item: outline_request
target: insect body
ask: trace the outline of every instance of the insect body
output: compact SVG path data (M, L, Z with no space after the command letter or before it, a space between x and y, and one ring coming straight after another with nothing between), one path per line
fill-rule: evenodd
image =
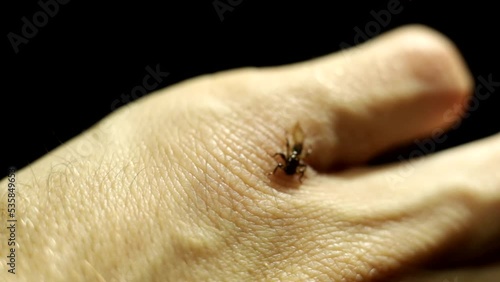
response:
M293 129L292 134L292 144L290 147L289 137L286 138L286 153L279 152L274 154L273 157L280 156L284 163L279 162L272 173L273 175L278 169L282 169L287 175L299 174L299 181L301 181L307 166L303 161L303 157L304 159L310 151L307 152L306 156L303 156L303 145L304 135L303 131L298 123L297 123Z

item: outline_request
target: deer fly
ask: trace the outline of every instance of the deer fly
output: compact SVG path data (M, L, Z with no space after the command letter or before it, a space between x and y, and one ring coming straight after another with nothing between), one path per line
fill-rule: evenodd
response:
M301 180L307 167L307 166L302 160L310 153L310 149L304 154L303 149L304 133L302 129L298 123L294 127L291 135L292 139L290 145L289 136L286 137L286 153L278 152L273 155L273 159L274 158L279 155L283 162L279 162L271 174L275 174L278 169L282 169L287 175L299 174L299 181L302 182Z

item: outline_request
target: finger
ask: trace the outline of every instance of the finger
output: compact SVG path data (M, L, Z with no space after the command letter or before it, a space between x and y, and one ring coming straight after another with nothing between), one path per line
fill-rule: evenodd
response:
M426 28L413 26L391 32L358 47L319 59L282 68L273 68L262 71L267 78L263 81L252 83L263 95L261 102L263 110L259 113L268 113L272 116L262 114L264 123L276 128L275 132L281 136L284 128L290 129L297 120L304 128L308 141L313 149L312 161L317 169L328 169L333 165L362 163L389 148L432 133L437 129L445 130L458 119L471 93L472 79L462 59L453 44L441 35Z
M500 224L494 215L500 214L500 175L497 173L500 161L500 135L499 135L422 158L408 163L399 163L382 167L346 171L333 176L318 176L313 180L318 182L297 191L299 198L316 199L331 211L332 222L349 222L366 242L359 245L372 245L364 257L368 259L365 263L377 263L370 258L389 256L394 264L383 267L394 268L412 267L435 258L436 254L444 255L452 261L470 259L484 255L500 246L497 242L500 235Z
M410 273L404 277L402 277L392 282L464 282L470 282L474 281L489 282L495 282L500 280L500 263L498 262L494 264L477 267L466 267L455 269L449 269L437 271L431 271L421 270Z

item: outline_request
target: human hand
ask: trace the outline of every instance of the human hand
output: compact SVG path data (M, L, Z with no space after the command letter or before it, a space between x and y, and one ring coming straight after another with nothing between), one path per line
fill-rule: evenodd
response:
M422 27L407 27L387 34L354 49L294 65L261 69L249 68L202 76L157 92L113 113L95 126L17 173L18 265L15 276L7 272L5 247L0 249L2 259L0 280L16 278L20 281L241 281L281 280L286 281L364 281L383 280L424 265L439 255L443 260L472 257L489 248L498 237L500 223L492 216L499 212L500 178L496 172L500 157L500 139L492 137L414 161L412 172L402 178L399 172L407 164L399 163L373 167L365 164L372 158L390 149L449 128L463 114L474 83L455 47L439 34ZM301 181L280 171L269 176L278 161L271 156L285 147L285 130L290 130L298 121L305 132L304 145L313 149L306 161L309 166ZM0 234L0 241L5 243L9 235L5 227ZM7 187L7 179L2 179L0 187ZM1 221L6 222L6 213L3 209ZM459 247L460 253L446 256Z

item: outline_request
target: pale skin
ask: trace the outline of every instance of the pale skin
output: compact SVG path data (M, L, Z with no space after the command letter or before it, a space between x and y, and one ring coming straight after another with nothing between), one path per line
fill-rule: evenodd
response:
M409 281L472 281L480 275L499 275L496 268L425 271L425 266L439 257L440 262L464 261L492 248L500 238L500 223L494 216L500 212L500 137L493 136L412 161L369 167L366 161L388 150L448 130L467 111L466 104L473 90L473 79L456 47L445 37L425 27L411 26L390 32L355 48L313 60L280 67L240 69L202 76L156 92L115 112L90 129L16 173L17 193L17 275L8 274L6 242L9 235L6 228L0 228L0 281L384 281L401 273ZM312 149L306 160L308 167L300 184L296 176L287 176L280 170L269 176L278 161L272 155L285 149L285 134L298 121L303 129L305 146ZM5 202L7 182L5 177L1 182L1 223L6 222Z

